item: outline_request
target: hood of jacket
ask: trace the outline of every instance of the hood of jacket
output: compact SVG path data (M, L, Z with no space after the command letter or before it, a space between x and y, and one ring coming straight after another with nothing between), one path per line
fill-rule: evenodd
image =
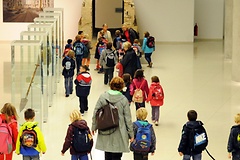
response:
M233 127L232 125L232 129L234 129L239 128L240 130L240 125L234 125Z
M76 79L80 82L80 81L84 81L84 82L89 84L90 82L91 84L92 79L90 74L87 72L83 72L79 74Z
M160 86L160 83L158 82L152 82L150 86L151 87L155 87Z
M110 102L112 103L116 103L120 101L124 98L126 97L124 96L123 95L120 91L112 90L108 90L110 91L105 92L104 97L106 99Z
M25 127L30 129L34 126L37 126L38 124L39 123L34 121L34 122L27 121L29 122L24 122L26 123L22 124L22 127Z
M87 122L84 120L77 120L73 122L72 121L71 125L80 129L87 129L88 131L89 127L87 126Z
M198 128L198 127L203 125L204 124L200 121L189 121L186 123L186 127L190 128L191 129Z
M146 126L150 123L146 120L142 121L143 120L138 120L138 121L142 126Z

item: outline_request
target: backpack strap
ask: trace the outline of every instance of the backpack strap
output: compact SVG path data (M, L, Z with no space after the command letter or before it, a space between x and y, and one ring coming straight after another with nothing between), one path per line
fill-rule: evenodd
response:
M145 79L143 79L143 81L141 83L140 87L137 86L135 82L134 80L133 82L136 87L136 89L141 89L142 86L145 81Z

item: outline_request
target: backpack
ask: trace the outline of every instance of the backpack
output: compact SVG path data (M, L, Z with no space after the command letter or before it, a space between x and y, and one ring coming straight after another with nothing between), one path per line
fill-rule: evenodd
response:
M71 61L69 60L68 59L65 63L65 68L66 70L70 70L71 68Z
M162 88L159 84L159 86L155 86L153 89L152 98L156 100L160 100L163 99L163 93Z
M74 49L76 56L82 55L88 52L88 50L86 46L86 45L81 42L77 42L74 47Z
M91 151L93 144L93 140L92 136L89 131L85 129L81 129L76 127L74 127L74 132L72 142L72 146L74 150L78 153L87 153L91 152Z
M135 45L132 46L132 47L138 57L141 57L141 53L139 49L139 46Z
M142 103L143 101L143 92L141 88L143 84L143 82L146 80L144 80L141 84L139 88L137 86L133 80L133 82L136 87L135 91L134 92L132 100L137 103Z
M155 38L152 36L151 36L147 38L147 45L150 49L151 48L155 47Z
M102 51L106 49L106 45L102 44L104 45L99 45L98 48L98 52L100 56L102 52Z
M2 118L0 116L0 147L1 145L0 149L0 153L7 154L11 153L13 148L12 130L8 123L7 122L3 122Z
M134 140L131 144L131 150L132 150L136 152L148 152L150 151L151 143L151 129L149 129L153 126L150 124L146 125L148 126L141 125L141 123L137 121L133 123L136 125L137 125L138 129L137 130L136 136Z
M234 135L234 139L233 142L234 148L240 149L240 128L238 125L236 128L236 134L232 134Z
M189 139L190 137L189 141L192 152L193 151L201 152L201 151L205 150L208 144L208 139L206 131L203 126L200 126L196 128L189 128L190 130Z
M115 65L115 55L113 50L111 53L106 53L105 62L106 62L106 66L109 67L114 67Z
M24 129L20 138L20 142L22 146L32 148L36 147L38 143L37 136L37 134L35 130L33 129L38 125L34 125L30 128L27 127L27 125L25 129Z

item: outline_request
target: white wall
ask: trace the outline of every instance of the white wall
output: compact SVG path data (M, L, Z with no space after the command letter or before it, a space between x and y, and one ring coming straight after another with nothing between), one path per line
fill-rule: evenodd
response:
M146 31L149 31L151 35L153 35L156 39L156 41L173 42L193 42L193 37L194 15L194 0L134 0L136 11L137 22L139 29L141 35Z
M81 16L82 0L71 0L71 3L68 2L70 1L64 0L55 0L54 5L55 8L64 8L64 35L65 39L72 38L74 38L78 31L78 22ZM3 17L2 8L3 0L0 0L0 9L1 7L0 16L0 41L6 41L19 40L20 38L20 32L22 31L26 31L29 23L3 23Z
M221 39L223 38L224 28L223 30L224 24L224 0L195 0L195 18L194 22L197 23L198 23L198 30L199 36L196 38L203 39Z

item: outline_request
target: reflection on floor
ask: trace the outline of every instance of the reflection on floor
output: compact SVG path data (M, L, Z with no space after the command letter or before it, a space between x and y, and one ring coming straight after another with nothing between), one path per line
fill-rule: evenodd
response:
M187 121L186 112L191 109L195 109L198 113L199 119L203 121L204 125L207 130L209 138L209 144L208 149L217 160L223 160L227 159L227 152L226 148L230 127L234 124L233 119L234 115L239 112L240 96L240 84L231 81L231 61L224 60L223 51L223 41L201 41L193 44L189 43L159 43L156 47L156 51L153 55L153 68L146 67L147 64L142 64L146 78L150 82L151 76L155 75L159 76L165 92L165 103L161 110L161 118L159 127L154 127L157 138L157 150L155 156L149 156L149 160L180 160L181 158L178 154L177 149L179 142L182 126ZM67 98L64 97L63 78L61 77L60 81L57 85L57 92L54 96L54 101L53 106L49 108L49 115L47 123L43 123L43 131L48 149L45 155L41 156L43 160L60 160L71 159L68 151L63 158L60 153L69 122L69 113L74 109L78 109L79 102L75 94ZM11 101L10 83L11 75L10 61L11 59L9 42L0 42L2 53L0 61L1 66L0 75L0 88L1 98L0 105ZM84 115L84 120L85 118L90 126L91 124L92 111L100 94L109 89L108 87L103 84L103 75L94 71L95 61L92 61L90 74L92 74L93 82L90 96L89 97L89 112ZM92 154L94 160L104 160L103 152L93 149ZM132 153L124 153L123 160L132 160ZM131 105L133 121L135 116L135 108L133 104ZM210 159L207 154L203 151L203 159ZM21 156L14 155L14 160L21 160ZM151 111L149 104L146 105L149 112ZM20 122L24 121L21 113L21 117ZM147 119L150 120L150 114Z

